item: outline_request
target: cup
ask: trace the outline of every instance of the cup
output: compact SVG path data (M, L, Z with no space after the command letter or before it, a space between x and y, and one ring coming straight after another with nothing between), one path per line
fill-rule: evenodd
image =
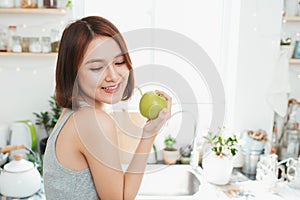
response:
M265 155L261 155L260 158L259 162L257 164L257 169L256 177L257 181L260 181L264 183L263 186L264 184L267 188L271 188L275 186L278 181L283 181L285 176L285 169L284 165L280 165L278 162L278 156L275 154L263 154ZM279 173L280 171L281 175L280 178L278 178Z
M293 158L289 159L289 160L286 165L287 165L287 173L286 171L287 180L289 181L289 185L292 187L300 189L300 158L299 156L298 160Z

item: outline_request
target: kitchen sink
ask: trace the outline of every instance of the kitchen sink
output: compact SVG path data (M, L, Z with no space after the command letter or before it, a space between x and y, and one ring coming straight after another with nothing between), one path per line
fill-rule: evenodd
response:
M200 179L198 174L194 172L190 165L147 165L145 172L138 194L138 199L142 199L142 197L148 197L144 199L148 199L152 197L154 199L159 199L161 198L154 198L155 197L161 197L162 200L168 197L183 197L183 200L193 196L199 191L200 183Z

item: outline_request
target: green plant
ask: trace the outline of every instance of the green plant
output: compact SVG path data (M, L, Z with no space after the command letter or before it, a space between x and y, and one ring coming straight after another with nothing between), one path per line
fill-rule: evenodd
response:
M221 156L226 156L230 157L231 156L235 156L238 150L237 150L236 146L238 142L236 136L236 135L229 136L225 136L223 133L223 132L225 128L223 125L223 127L219 127L219 131L217 133L209 132L208 131L208 135L204 136L204 139L212 146L211 150L218 156L223 157Z
M72 6L72 1L70 0L68 0L65 6L67 7L65 8L71 8Z
M174 138L170 135L169 135L165 138L164 143L166 147L165 146L165 150L172 150L170 151L175 150L177 149L172 146L176 143L176 139Z
M42 126L45 130L48 136L50 135L51 131L57 122L58 118L59 118L62 111L62 108L58 106L58 105L55 100L54 96L51 96L49 100L48 101L50 105L51 110L49 111L43 111L39 113L34 112L33 114L36 116L36 123L34 124Z
M291 43L291 37L286 37L288 38L282 39L280 41L280 45L290 45Z

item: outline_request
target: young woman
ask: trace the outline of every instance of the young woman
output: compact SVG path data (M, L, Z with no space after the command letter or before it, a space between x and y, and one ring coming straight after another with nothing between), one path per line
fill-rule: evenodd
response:
M88 200L100 199L105 200L130 200L134 199L138 191L151 147L157 134L165 122L170 117L171 103L171 98L163 92L159 91L168 100L168 107L160 112L158 118L147 121L142 131L142 136L131 161L126 171L122 170L119 154L119 149L115 122L103 108L103 104L114 104L120 101L128 100L132 94L134 86L134 80L132 66L125 42L117 28L109 21L101 17L91 16L75 21L65 29L60 43L56 71L56 90L55 94L57 103L64 108L61 116L48 140L44 160L44 185L47 200L69 199Z

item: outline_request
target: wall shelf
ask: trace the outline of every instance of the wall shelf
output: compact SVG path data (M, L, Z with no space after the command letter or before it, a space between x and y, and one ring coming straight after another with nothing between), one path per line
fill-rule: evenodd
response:
M30 56L35 57L39 56L42 57L53 57L57 56L57 53L31 53L27 52L29 53L25 52L27 53L15 53L5 52L1 52L0 55L1 58L3 56L8 57L24 57L22 56L26 57Z
M300 59L291 58L289 62L291 64L300 64Z
M66 13L66 9L64 8L55 8L57 9L51 8L0 8L0 14L39 14L44 15L42 14L49 15L64 15Z
M289 22L300 22L300 16L292 16L290 17L286 17L285 20Z

